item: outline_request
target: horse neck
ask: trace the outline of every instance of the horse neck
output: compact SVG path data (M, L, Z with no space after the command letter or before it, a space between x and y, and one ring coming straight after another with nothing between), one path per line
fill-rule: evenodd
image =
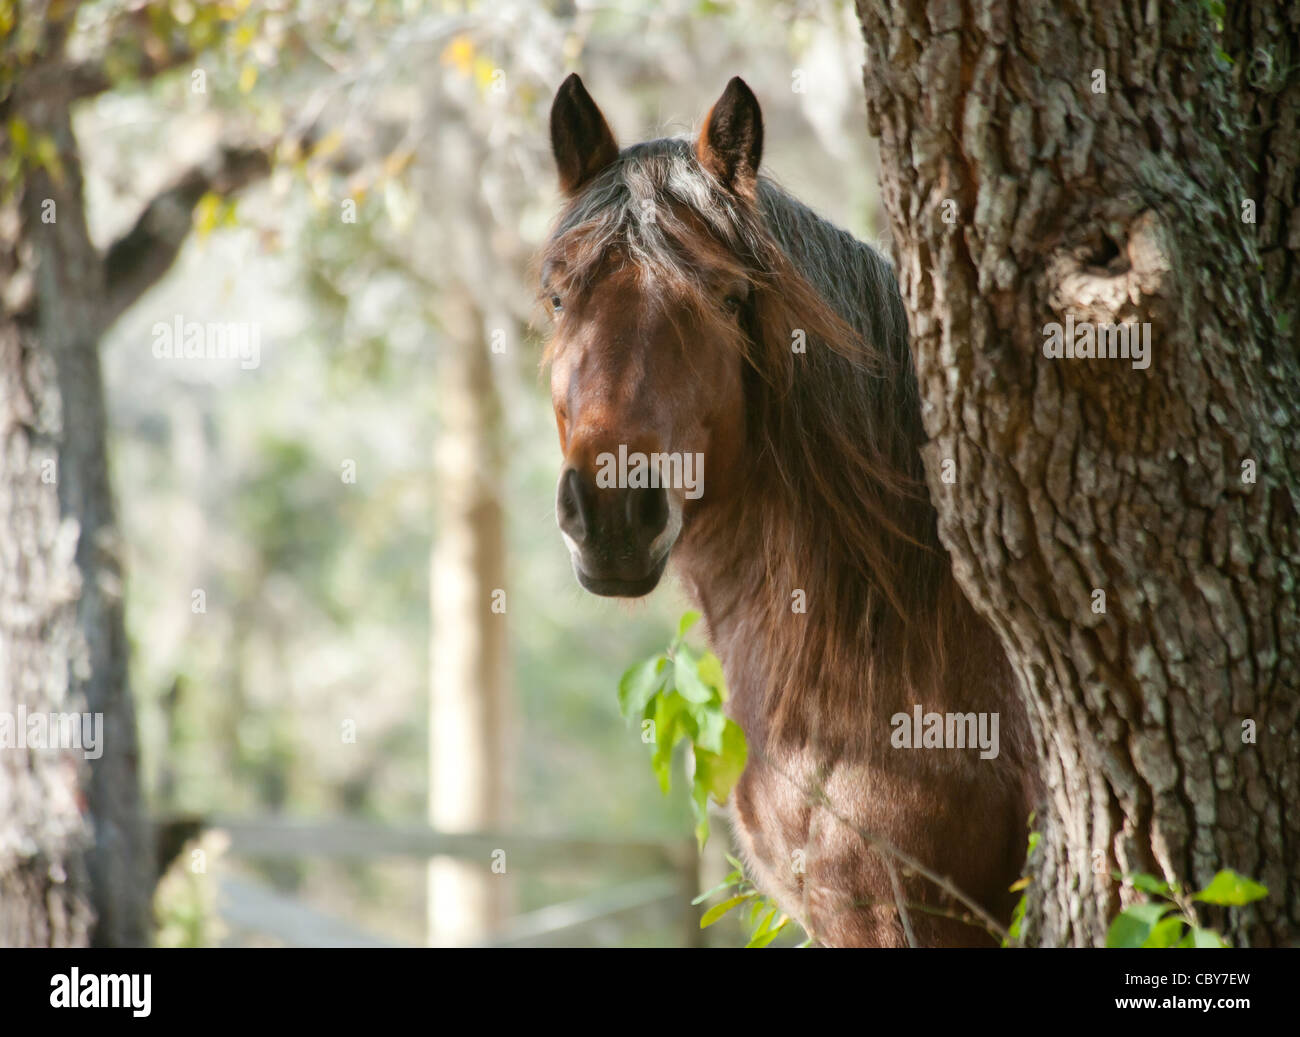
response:
M674 552L676 570L706 618L714 647L723 663L732 698L731 711L750 737L821 737L810 731L852 730L857 716L887 717L918 705L941 712L998 709L1013 680L995 634L961 596L936 533L934 510L918 483L919 498L881 496L890 502L888 519L910 539L879 537L896 564L898 591L891 600L859 549L800 487L789 485L789 458L781 464L752 431L772 415L759 413L750 416L741 485L732 480L725 495L712 497L688 523ZM920 478L919 454L896 446L893 465L902 477ZM919 407L891 415L897 425L920 428ZM825 473L842 471L849 461L822 455ZM860 442L877 442L875 428L854 428ZM892 393L894 407L915 396ZM874 415L858 418L866 426L885 417Z
M937 710L998 695L986 675L998 669L996 644L957 590L935 529L935 514L925 494L918 449L924 438L902 307L894 277L883 258L772 188L763 196L768 221L791 261L881 353L876 373L816 342L799 359L792 390L771 392L765 379L750 380L742 485L734 478L690 519L675 552L678 570L704 613L732 692L732 710L750 734L816 724L820 730L852 729L864 709L885 716L919 702ZM945 650L958 643L975 665L955 671ZM863 458L863 443L877 453Z
M750 481L744 492L712 505L685 532L677 551L678 571L704 614L731 689L735 711L758 721L788 712L798 698L800 710L821 708L832 713L864 704L864 696L880 700L881 686L869 678L874 674L927 671L947 609L943 599L950 580L946 559L925 549L899 546L916 562L907 601L908 617L905 622L839 539L780 488L770 462L753 455L746 470Z
M883 750L890 717L920 705L928 712L1003 711L1009 755L1019 755L1021 733L1015 706L1011 673L993 631L975 614L957 588L945 558L929 574L917 576L929 589L911 600L907 617L892 609L870 585L869 576L845 569L834 575L835 553L828 551L818 567L821 577L800 581L807 594L806 613L793 611L792 589L768 577L786 567L782 545L762 542L755 524L736 512L719 516L708 537L690 538L677 564L680 575L704 615L715 651L722 662L730 693L729 712L742 725L752 746L779 752L779 746L817 745L828 757L872 755ZM795 543L783 547L803 558Z

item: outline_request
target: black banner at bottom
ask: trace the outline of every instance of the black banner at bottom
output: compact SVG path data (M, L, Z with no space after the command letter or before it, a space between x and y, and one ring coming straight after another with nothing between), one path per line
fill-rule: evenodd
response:
M1260 1013L1272 1019L1293 1017L1300 970L1300 950L1222 950L1176 954L1141 950L839 951L787 950L701 952L544 950L79 950L7 950L0 953L0 982L6 1023L49 1022L60 1014L93 1026L102 1014L129 1025L260 1022L374 1024L394 1010L427 1013L435 1023L449 1010L464 1022L467 1009L482 1021L536 1020L564 1006L582 1011L587 1022L626 1021L628 1015L684 1021L698 1016L678 1014L701 1006L714 1018L744 1020L759 1010L765 1023L807 1023L813 997L848 998L860 1020L875 1000L917 1018L969 1018L974 1011L989 1020L1080 1018L1173 1012L1206 1016L1230 1026L1229 1015Z

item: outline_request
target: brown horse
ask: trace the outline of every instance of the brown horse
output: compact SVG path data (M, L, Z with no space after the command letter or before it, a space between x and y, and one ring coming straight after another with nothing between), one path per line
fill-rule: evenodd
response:
M664 138L620 150L603 116L575 74L557 92L551 114L552 145L567 203L541 258L541 296L555 323L547 355L564 466L558 485L557 516L579 583L596 594L636 598L655 588L669 560L700 607L732 693L729 708L746 733L750 759L732 797L735 833L753 879L820 942L831 945L988 944L989 929L969 922L972 904L1002 923L1008 919L1026 844L1034 755L1012 674L996 637L959 594L938 539L918 453L924 438L901 298L890 266L876 251L820 218L758 173L763 133L759 103L741 79L732 79L694 141Z

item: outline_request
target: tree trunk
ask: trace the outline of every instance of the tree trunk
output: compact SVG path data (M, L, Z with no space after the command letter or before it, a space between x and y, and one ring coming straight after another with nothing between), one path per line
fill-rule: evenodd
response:
M7 177L0 184L0 724L21 727L24 714L85 713L101 719L95 753L26 746L0 750L0 945L139 945L149 943L154 853L140 795L135 717L127 679L128 648L124 624L122 554L108 471L105 408L98 345L110 323L168 270L190 229L189 212L206 191L233 192L268 171L267 156L261 149L222 149L200 168L189 170L149 204L132 230L101 255L87 231L80 157L70 118L74 102L111 87L100 63L67 60L65 46L76 4L51 8L35 3L17 5L0 45L0 163ZM184 59L179 53L138 68L145 79Z
M25 308L21 296L31 289L31 270L20 270L13 232L18 213L11 207L0 213L6 225L0 248L0 280L5 286L4 309L0 316L0 724L10 723L9 735L0 745L0 894L0 947L63 946L87 944L94 918L85 851L92 838L81 809L82 764L75 755L16 747L21 707L34 714L84 709L84 703L73 701L72 675L76 661L84 652L76 615L80 578L75 562L76 526L61 511L57 480L62 421L55 363L16 318L15 309Z
M871 131L880 138L883 187L922 396L929 486L958 582L1006 645L1034 724L1048 796L1035 824L1044 834L1033 859L1025 941L1045 945L1097 945L1119 907L1135 895L1111 874L1148 871L1198 888L1225 866L1265 883L1271 894L1258 904L1205 918L1240 946L1290 943L1300 931L1300 777L1300 613L1296 585L1300 554L1296 293L1300 221L1296 197L1298 16L1281 4L1241 5L1221 37L1205 4L1145 5L1106 0L1064 5L858 0L867 51L865 82ZM1074 322L1149 324L1149 368L1131 359L1053 358L1048 323L1064 324ZM1267 74L1246 68L1267 47Z
M12 933L13 942L81 943L88 934L95 945L140 945L148 942L152 852L139 797L135 721L126 679L127 649L123 615L121 557L107 468L105 415L98 352L104 279L102 261L86 233L80 168L67 109L57 105L30 105L23 113L33 135L47 135L59 150L59 173L34 169L26 178L5 250L21 268L18 281L9 281L4 317L7 382L0 419L14 448L0 483L1 510L27 511L35 544L6 523L6 555L17 576L57 563L49 581L6 580L12 606L1 657L15 658L9 639L48 639L42 653L18 652L21 670L7 674L0 707L11 713L83 712L100 719L101 754L88 760L50 748L26 748L27 765L8 768L11 797L41 799L40 772L56 767L78 824L94 834L83 863L66 859L73 845L60 836L50 845L44 821L27 830L34 861L48 860L89 885L72 894L93 904L93 931L41 925L47 907L30 886L0 890L0 900L29 922ZM18 617L60 616L49 632ZM64 630L61 615L70 606L75 622ZM41 459L54 461L43 470L23 471ZM56 558L47 552L55 547L68 553Z
M500 410L482 318L463 287L449 292L440 309L444 333L439 362L439 404L442 421L436 456L436 490L439 506L437 537L431 561L430 783L429 818L432 827L446 832L500 828L507 812L507 719L505 555L500 486L503 459L500 441ZM505 920L507 905L507 873L492 868L508 867L508 861L461 861L435 857L430 863L428 877L429 938L433 945L459 945L479 940Z

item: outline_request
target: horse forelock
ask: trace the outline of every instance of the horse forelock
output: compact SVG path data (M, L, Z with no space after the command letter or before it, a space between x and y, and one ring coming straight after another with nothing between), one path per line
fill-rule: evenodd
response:
M881 356L852 315L852 300L842 296L845 242L865 249L847 235L822 242L817 233L805 238L806 253L796 265L774 230L792 229L799 234L811 228L797 226L800 209L814 223L829 227L764 177L761 181L758 206L729 191L702 168L688 140L668 138L628 146L561 214L541 254L541 267L557 271L556 282L579 301L614 261L634 270L648 302L673 300L694 310L704 323L725 332L727 317L719 315L711 287L720 274L745 278L759 295L768 295L770 315L838 353L849 364L870 373L882 369ZM789 342L745 342L747 358L763 379L774 385L788 385L793 373L788 360Z

